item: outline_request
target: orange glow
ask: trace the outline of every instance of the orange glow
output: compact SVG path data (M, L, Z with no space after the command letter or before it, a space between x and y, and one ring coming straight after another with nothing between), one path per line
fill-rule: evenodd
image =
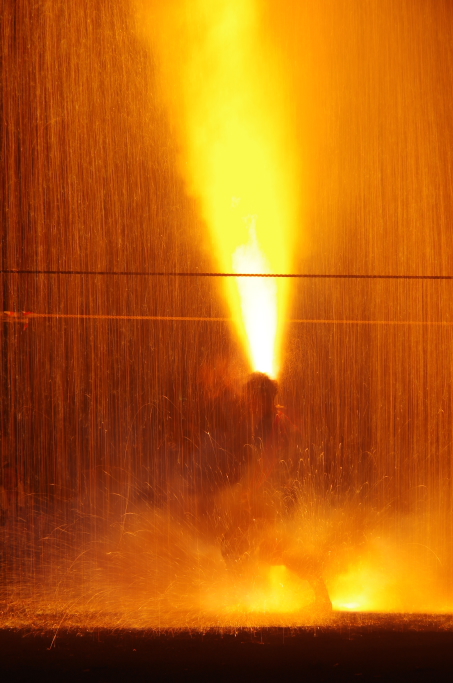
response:
M438 613L451 611L451 601L446 600L439 589L436 568L439 558L431 549L424 545L410 542L405 546L388 539L376 538L370 540L364 556L351 557L351 562L346 571L338 573L332 580L330 586L333 608L340 611L396 613L413 613L417 612Z
M180 0L166 3L139 2L139 27L157 49L169 111L180 134L182 147L181 166L189 191L200 199L202 212L210 231L219 269L225 272L262 273L281 273L290 271L297 210L294 190L295 164L289 140L291 127L284 111L285 89L282 80L284 72L260 22L256 0ZM275 376L278 371L282 333L288 305L288 292L286 281L266 278L243 278L224 283L232 316L253 370L260 370Z
M311 590L306 582L288 570L285 565L257 565L251 573L243 578L243 584L232 589L231 585L225 584L223 590L218 587L214 593L203 600L203 606L206 610L222 614L226 624L230 616L235 615L236 619L249 615L271 615L296 614L307 608L313 598Z

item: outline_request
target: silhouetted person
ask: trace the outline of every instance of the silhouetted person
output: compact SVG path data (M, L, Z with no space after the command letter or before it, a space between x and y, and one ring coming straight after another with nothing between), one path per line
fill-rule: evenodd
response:
M224 505L223 513L227 520L221 544L223 557L231 567L240 567L252 552L256 552L261 559L271 564L283 564L309 582L314 592L316 606L325 611L330 611L332 606L321 572L321 560L296 549L297 544L285 530L285 520L289 519L290 513L287 494L288 474L291 470L289 452L295 440L295 428L275 401L279 385L265 374L256 372L252 374L244 386L243 397L242 424L239 429L245 439L242 448L237 457L240 464L240 479L235 487L221 491L217 503L218 508ZM239 427L230 425L233 430Z

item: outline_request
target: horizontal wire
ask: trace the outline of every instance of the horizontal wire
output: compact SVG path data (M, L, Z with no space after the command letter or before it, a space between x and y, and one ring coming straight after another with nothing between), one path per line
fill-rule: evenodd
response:
M22 313L22 319L27 318L47 318L92 319L132 320L140 320L185 321L211 321L226 322L232 320L229 318L199 317L183 316L148 316L93 314L63 314L41 313Z
M372 325L416 325L427 326L431 325L440 326L453 326L453 321L402 321L370 320L355 320L333 319L320 320L308 319L294 319L287 322L294 323L338 324L349 324Z
M70 314L48 313L38 313L26 312L20 313L4 312L3 321L13 323L23 323L35 318L61 319L126 320L174 321L226 322L232 322L232 318L218 317L166 316L145 316L123 315L93 314ZM314 319L289 319L288 323L307 324L346 324L369 325L388 325L453 326L453 321L412 321L380 320Z
M232 273L210 272L154 272L106 271L49 270L32 270L4 269L0 271L1 274L29 275L61 275L94 276L137 276L160 277L249 277L311 279L378 279L401 280L453 280L453 275L391 275L377 274L373 275L361 274L314 274L310 273L304 274L270 273Z

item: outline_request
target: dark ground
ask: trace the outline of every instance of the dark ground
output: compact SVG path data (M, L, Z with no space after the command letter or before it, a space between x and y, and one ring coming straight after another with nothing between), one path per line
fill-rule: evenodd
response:
M59 632L51 648L54 633L41 633L13 630L0 630L0 681L112 681L247 681L260 680L313 681L453 681L453 634L450 617L372 617L367 621L364 615L348 615L345 619L341 618L335 626L305 629L272 629L194 632L182 631L149 632L133 631Z

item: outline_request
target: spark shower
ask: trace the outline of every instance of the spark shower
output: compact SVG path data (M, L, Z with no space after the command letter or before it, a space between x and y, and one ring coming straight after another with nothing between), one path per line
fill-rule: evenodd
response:
M212 2L46 1L4 0L2 16L2 302L1 479L1 584L4 625L104 624L108 626L301 624L309 621L310 588L283 564L259 564L236 582L226 570L216 535L202 532L199 503L190 484L217 462L208 456L206 425L225 396L237 396L251 366L279 375L280 401L298 430L298 506L280 531L295 542L292 549L319 560L336 610L396 612L452 612L452 483L452 281L428 278L452 275L451 210L453 24L448 1L339 0ZM144 276L137 273L220 272L386 275L389 279L307 279L231 278Z

